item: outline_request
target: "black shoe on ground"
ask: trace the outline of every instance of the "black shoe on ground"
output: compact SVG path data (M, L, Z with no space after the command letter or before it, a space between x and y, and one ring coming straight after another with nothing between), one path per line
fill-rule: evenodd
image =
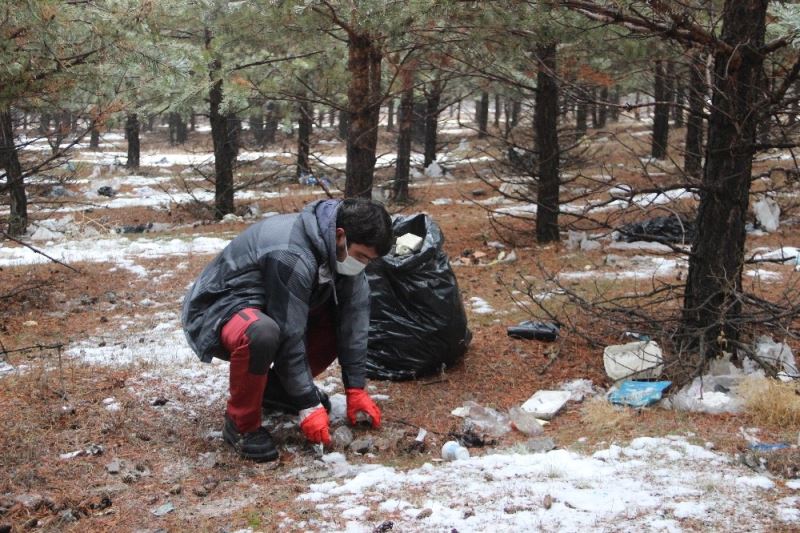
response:
M233 421L226 414L223 430L223 437L225 442L232 446L239 455L245 458L260 462L263 461L273 461L278 459L279 455L278 451L273 442L269 433L265 428L261 427L252 432L240 433L237 429Z
M262 400L262 408L269 413L276 412L282 412L295 415L299 413L299 409L292 401L280 382L277 378L268 379L267 385ZM320 402L329 414L331 410L331 405L330 400L327 394L315 386Z

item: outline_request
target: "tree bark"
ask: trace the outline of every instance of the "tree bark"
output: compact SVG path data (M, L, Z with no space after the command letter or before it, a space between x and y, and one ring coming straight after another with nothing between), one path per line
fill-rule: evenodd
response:
M381 79L380 66L383 57L375 47L369 35L350 33L348 45L348 67L351 77L348 93L348 105L350 117L347 139L347 151L345 197L356 197L371 198L376 157L377 129L381 101L380 88Z
M90 133L90 139L89 148L95 150L99 148L100 136L100 132L96 122L95 121L92 125Z
M539 159L538 164L539 181L537 199L536 236L539 243L544 243L558 241L560 237L558 221L559 199L559 150L557 130L558 118L558 86L556 78L556 43L537 46L538 69L534 119L536 146Z
M723 8L721 37L733 52L717 49L714 60L712 104L709 121L707 156L696 223L697 231L689 259L689 269L684 298L682 332L687 344L696 345L699 341L707 357L713 357L731 346L726 342L739 340L742 304L740 299L744 256L745 233L757 123L763 85L762 71L764 59L761 49L764 43L768 0L726 0Z
M264 121L263 141L262 146L274 144L276 141L276 136L279 120L279 110L275 102L269 101L266 105L266 113Z
M309 159L310 147L310 138L313 127L313 108L307 100L303 99L297 103L298 119L298 152L296 170L296 175L299 177L304 175L311 174Z
M263 147L264 138L264 102L259 99L254 99L251 103L251 112L248 119L248 123L255 146L259 147Z
M597 130L598 126L598 119L597 90L596 86L592 86L588 88L588 90L590 96L588 106L589 116L591 119L592 128Z
M687 175L696 178L700 178L702 173L702 162L704 129L703 108L707 91L705 77L705 63L700 54L696 54L692 59L689 69L689 85L688 90L689 112L687 123L685 142L684 171Z
M346 140L348 136L349 128L349 124L350 114L347 109L340 109L338 115L338 135L342 140Z
M655 106L652 133L651 156L656 159L665 159L667 152L669 125L669 112L670 106L667 100L668 96L665 75L664 61L656 60L654 69L655 77L654 90Z
M686 87L683 83L683 77L676 79L677 86L674 92L675 100L673 108L673 120L675 128L682 128L684 125L684 111Z
M236 113L230 112L226 115L228 143L233 154L232 165L234 164L242 145L241 139L242 133L242 122Z
M435 80L431 85L429 91L425 94L426 102L425 120L424 167L427 168L432 162L436 160L437 150L437 133L438 127L439 109L443 87L439 80Z
M620 91L618 87L615 87L611 94L611 99L612 105L609 112L611 122L618 122L620 113L620 107L619 109L620 99Z
M223 99L223 80L218 77L222 67L221 60L213 59L209 66L209 76L211 84L209 92L209 114L214 152L215 176L215 199L214 210L215 218L221 219L227 214L234 212L234 191L233 168L236 156L234 147L231 142L231 136L228 131L229 122L227 116L222 114L220 109ZM206 49L209 49L212 37L211 31L207 27L205 31L206 43Z
M140 164L140 125L137 113L128 113L126 120L126 124L125 128L128 146L127 155L126 168L133 169L139 168Z
M587 117L588 119L588 105L586 99L586 95L582 90L577 103L576 114L576 137L578 140L585 136L588 130Z
M608 108L607 104L609 97L609 91L607 86L603 86L600 90L600 96L599 94L600 102L598 105L598 115L597 128L603 128L607 125Z
M499 129L500 124L501 106L501 100L499 94L494 94L494 124L495 128Z
M480 101L476 102L476 117L478 132L478 138L484 138L488 136L488 126L489 104L489 96L488 92L483 92Z
M512 128L517 126L519 123L521 113L522 103L518 100L513 100L511 124Z
M386 129L389 133L394 131L394 109L395 103L394 98L390 98L387 105L387 125Z
M14 137L14 125L10 110L0 111L0 168L5 170L8 190L10 197L10 212L8 224L8 233L13 236L23 235L27 229L28 222L27 199L23 174Z
M407 202L409 198L409 181L413 118L414 92L414 74L413 69L406 67L399 72L403 89L398 112L398 156L396 165L393 196L395 201L402 203Z

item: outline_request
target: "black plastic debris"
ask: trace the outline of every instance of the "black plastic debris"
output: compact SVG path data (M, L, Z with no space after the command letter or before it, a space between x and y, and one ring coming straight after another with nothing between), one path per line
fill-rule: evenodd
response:
M552 342L557 339L560 329L559 325L555 323L549 323L537 321L526 320L521 322L516 326L507 327L507 336L515 338L540 340Z
M392 224L395 237L410 233L424 238L420 251L400 256L389 254L369 267L367 272L371 293L371 307L367 367L369 377L379 379L408 380L440 372L443 366L451 366L465 353L472 338L455 275L450 266L447 254L443 251L444 237L438 225L427 215L420 214L404 217L396 217Z
M693 241L695 234L695 221L674 215L668 216L656 217L648 220L627 224L618 229L622 239L626 242L643 241L678 244L689 244Z
M97 189L97 194L103 196L110 197L108 198L115 196L116 192L112 187L108 186L103 186Z
M141 233L147 232L153 228L153 224L151 221L150 223L145 223L134 225L126 225L116 228L116 233L128 234Z

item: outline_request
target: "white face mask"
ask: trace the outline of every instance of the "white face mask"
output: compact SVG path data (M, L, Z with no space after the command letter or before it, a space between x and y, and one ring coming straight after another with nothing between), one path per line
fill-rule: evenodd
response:
M346 256L344 261L336 261L336 271L340 274L347 276L354 276L362 272L367 265L347 254L347 242L345 238L345 250Z

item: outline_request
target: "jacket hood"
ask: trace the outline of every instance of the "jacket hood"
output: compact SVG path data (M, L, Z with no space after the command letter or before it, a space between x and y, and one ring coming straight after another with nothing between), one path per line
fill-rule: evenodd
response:
M332 272L335 272L336 258L336 239L335 235L337 214L341 200L334 199L316 201L307 205L301 213L305 229L314 246L319 261L327 263Z

